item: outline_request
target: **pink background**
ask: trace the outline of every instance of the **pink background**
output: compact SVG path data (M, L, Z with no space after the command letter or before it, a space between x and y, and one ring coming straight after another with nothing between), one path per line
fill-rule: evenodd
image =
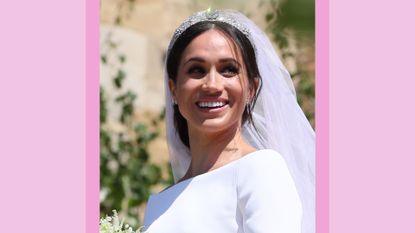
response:
M68 1L40 0L38 1L0 1L0 8L0 166L0 233L21 232L43 232L80 233L85 231L86 214L85 209L85 139L86 115L85 108L85 1L74 0Z
M60 2L48 0L34 1L1 1L0 6L0 186L0 214L1 232L98 232L98 104L98 16L99 4L97 0ZM415 118L415 93L412 89L415 85L414 65L415 41L413 26L415 5L409 1L398 0L394 2L345 0L339 1L318 0L317 39L317 85L318 189L318 232L340 233L345 232L415 232L414 218L415 202L414 168Z
M415 90L415 58L414 2L401 0L395 1L377 1L339 0L330 2L329 12L330 18L329 29L330 39L329 54L330 66L329 73L330 81L329 88L330 96L329 103L330 121L329 129L330 141L329 146L330 166L330 233L369 232L415 232L415 148Z

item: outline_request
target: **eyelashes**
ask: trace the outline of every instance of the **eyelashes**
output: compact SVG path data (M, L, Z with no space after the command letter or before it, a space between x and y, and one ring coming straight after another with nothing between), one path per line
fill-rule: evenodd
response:
M195 66L193 66L189 68L187 72L187 74L194 76L203 75L207 72L206 71L203 67Z
M231 77L239 74L239 67L238 67L232 65L228 65L230 66L226 66L222 69L221 73L225 76L229 76Z
M220 74L225 77L232 77L237 75L240 73L240 69L238 66L232 65L226 65L222 67L221 66L219 70L218 68ZM191 66L187 71L186 73L191 76L194 77L201 77L205 76L208 71L208 70L201 66L195 65L196 66Z

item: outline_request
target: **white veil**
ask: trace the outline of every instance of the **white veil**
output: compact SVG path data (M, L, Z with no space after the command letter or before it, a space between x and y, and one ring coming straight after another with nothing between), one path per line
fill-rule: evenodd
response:
M302 233L315 233L315 134L304 114L297 102L294 87L289 73L280 60L266 34L244 15L236 11L230 10L224 10L219 13L230 16L245 28L249 30L251 42L254 46L259 70L262 80L262 89L258 96L255 107L252 112L253 119L256 129L251 124L247 123L243 126L243 134L247 142L258 149L273 149L279 152L285 159L296 185L303 207ZM166 85L166 115L167 137L171 164L175 181L179 180L186 172L190 163L190 151L181 141L174 127L172 98L167 83L168 78L167 71L165 75Z

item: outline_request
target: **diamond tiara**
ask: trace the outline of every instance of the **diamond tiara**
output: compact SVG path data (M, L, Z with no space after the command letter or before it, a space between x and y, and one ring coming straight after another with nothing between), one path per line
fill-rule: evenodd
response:
M182 33L190 27L195 24L203 21L214 22L221 22L226 23L234 27L244 34L248 38L254 48L253 41L250 34L249 30L236 20L233 16L229 14L224 11L218 10L211 10L210 8L207 10L198 12L194 14L189 17L178 27L174 33L168 49L170 51L173 46Z

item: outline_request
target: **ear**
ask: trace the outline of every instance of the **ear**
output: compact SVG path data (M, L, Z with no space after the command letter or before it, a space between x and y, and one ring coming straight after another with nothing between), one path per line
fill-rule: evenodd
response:
M176 89L174 81L171 79L169 79L168 82L169 88L173 99L175 100L176 98Z
M257 90L258 90L259 86L260 82L259 84L260 81L258 77L255 77L254 80L254 84L255 85L251 86L249 96L250 100L252 100L253 99L255 95Z

